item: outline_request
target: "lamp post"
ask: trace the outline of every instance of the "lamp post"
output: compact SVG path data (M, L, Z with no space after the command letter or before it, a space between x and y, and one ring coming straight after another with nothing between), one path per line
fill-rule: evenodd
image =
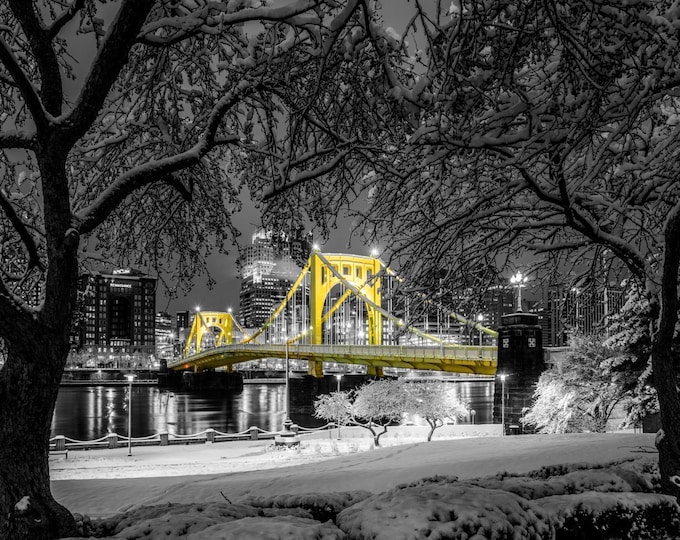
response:
M477 319L478 323L479 337L479 353L480 359L483 355L483 351L482 348L483 344L482 327L482 323L484 319L484 315L482 314L478 314Z
M129 374L126 376L129 382L128 401L128 456L132 456L131 449L131 438L132 440L131 431L131 426L132 410L131 406L132 400L132 383L135 377L133 374Z
M284 430L287 429L286 426L291 424L290 415L290 394L289 385L290 387L289 378L289 345L287 337L285 340L285 408L286 410L284 424Z
M520 312L522 311L522 295L521 291L524 284L528 281L528 277L524 276L519 272L510 278L511 283L517 287L517 311Z
M336 374L335 376L337 379L337 392L340 392L341 390L341 380L343 376L343 374Z
M501 384L501 414L502 434L504 437L505 433L505 386L506 374L500 374Z
M292 422L290 418L290 393L289 370L289 342L287 336L285 339L285 418L282 431L274 438L275 445L288 447L298 445L300 440L294 431L291 430Z

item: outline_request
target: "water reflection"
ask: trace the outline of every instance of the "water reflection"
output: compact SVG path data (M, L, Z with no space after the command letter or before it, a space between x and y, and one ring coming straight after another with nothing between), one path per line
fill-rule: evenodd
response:
M254 384L244 386L243 393L236 395L227 393L206 395L162 390L156 387L132 386L132 435L137 438L165 431L177 434L188 434L200 432L208 428L231 433L246 431L251 425L270 431L281 429L285 411L285 384ZM65 386L60 389L51 426L51 436L62 435L78 440L94 440L113 432L127 436L127 408L129 387L69 387ZM493 396L493 382L459 382L452 385L454 395L469 403L476 412L475 423L490 423L492 418ZM310 427L321 425L322 421L294 410L290 411L292 421L302 426ZM461 422L470 422L470 417Z

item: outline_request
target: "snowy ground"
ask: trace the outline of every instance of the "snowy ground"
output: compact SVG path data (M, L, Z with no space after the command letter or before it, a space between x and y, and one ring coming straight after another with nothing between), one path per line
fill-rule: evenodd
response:
M339 441L335 435L304 441L300 450L273 451L270 441L247 441L198 445L158 447L133 447L131 457L127 457L127 448L112 450L70 451L67 459L51 458L53 492L58 500L72 511L92 516L109 516L125 511L132 517L139 506L172 503L190 503L178 518L181 523L175 528L169 525L168 537L183 537L188 513L204 512L207 504L224 504L226 499L234 503L248 498L338 492L385 492L399 485L438 475L456 476L462 479L471 479L501 472L522 473L548 465L571 463L603 463L647 455L655 458L653 434L584 434L462 438L427 442L402 436L386 438L384 448L373 449L368 438L352 437L348 433ZM212 527L204 533L195 532L191 538L221 538L219 530ZM125 529L125 538L149 537L142 530L137 537ZM317 531L321 538L343 537ZM233 526L229 537L248 538L256 536L233 536ZM289 529L279 524L274 527L278 531ZM131 519L135 522L145 520L139 516ZM298 531L292 537L305 537ZM238 519L252 519L239 514Z

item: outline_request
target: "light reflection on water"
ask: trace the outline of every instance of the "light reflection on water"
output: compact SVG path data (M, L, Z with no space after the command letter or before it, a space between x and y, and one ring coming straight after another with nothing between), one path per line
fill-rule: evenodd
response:
M162 432L181 434L197 433L209 428L228 433L243 432L253 425L268 431L280 430L284 419L285 384L245 384L242 393L202 394L170 391L156 387L138 386L132 388L132 437L142 437ZM129 386L116 386L76 387L64 386L60 389L51 426L51 436L62 435L78 440L94 440L113 432L127 437L128 399ZM454 395L467 402L476 412L475 423L491 423L493 402L493 382L459 382L452 385ZM318 426L325 423L308 415L296 413L294 409L290 412L292 421L304 427ZM470 422L468 417L462 423Z

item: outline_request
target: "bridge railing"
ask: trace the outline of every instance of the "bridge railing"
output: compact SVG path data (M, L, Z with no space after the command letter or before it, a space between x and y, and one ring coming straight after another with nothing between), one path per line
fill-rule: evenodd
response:
M453 345L435 346L403 345L353 345L323 344L319 345L301 344L257 344L249 343L225 345L206 350L186 358L179 358L168 362L168 367L172 368L179 367L184 363L215 355L222 351L237 355L241 353L252 353L257 352L261 358L274 357L282 358L287 354L290 358L335 357L339 358L348 357L363 357L367 358L388 357L396 360L401 359L452 359L472 361L480 360L493 362L497 360L497 346L482 346Z

